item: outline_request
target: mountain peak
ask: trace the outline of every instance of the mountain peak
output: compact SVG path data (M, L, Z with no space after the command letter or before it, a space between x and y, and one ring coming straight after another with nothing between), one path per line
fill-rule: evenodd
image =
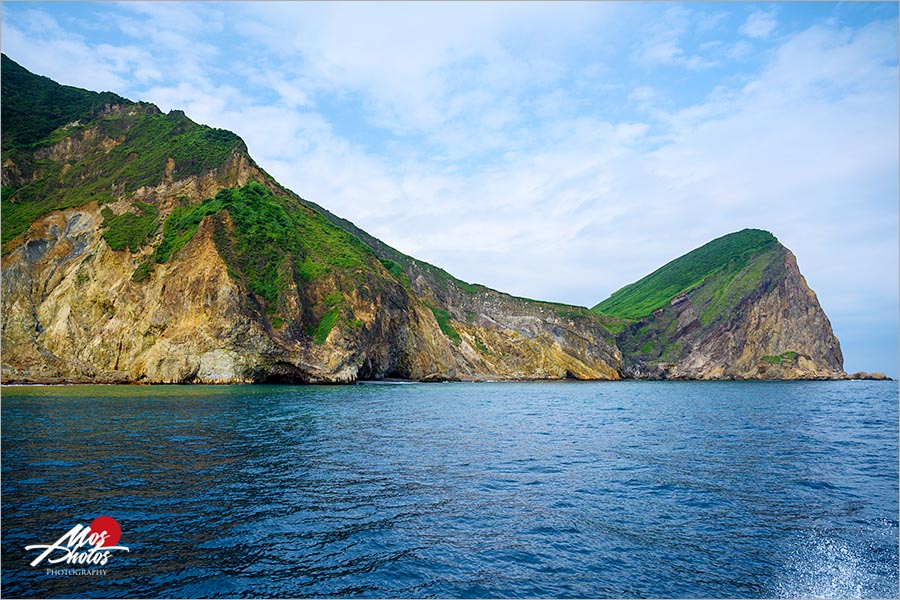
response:
M719 273L734 273L742 269L751 257L776 245L778 241L770 232L757 229L745 229L718 238L668 263L636 282L623 287L592 309L596 313L628 319L639 319L668 304L672 299L698 285L712 275Z
M43 140L57 128L94 113L112 104L131 104L129 100L111 92L93 92L70 86L62 85L46 77L35 75L2 53L2 124L2 144L4 153L16 148L31 146Z
M625 374L632 377L705 379L736 378L790 379L797 378L830 378L843 375L841 348L828 319L799 270L794 255L769 232L756 229L745 229L716 239L668 263L642 279L618 291L594 308L595 312L622 319L616 341L626 359Z

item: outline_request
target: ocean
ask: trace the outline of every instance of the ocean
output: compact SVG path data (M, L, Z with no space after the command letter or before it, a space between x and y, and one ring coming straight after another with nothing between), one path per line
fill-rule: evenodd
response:
M337 386L117 386L3 387L2 392L2 594L6 597L552 597L898 597L898 387L896 382L573 382L394 384ZM81 548L65 534L102 516L112 517L122 531L115 549L102 551L103 542L83 539ZM35 566L41 547L59 545Z

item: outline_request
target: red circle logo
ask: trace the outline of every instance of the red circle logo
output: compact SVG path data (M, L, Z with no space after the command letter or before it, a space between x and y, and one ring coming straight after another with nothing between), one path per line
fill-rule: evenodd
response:
M120 526L116 520L109 516L100 516L93 521L89 526L92 533L103 534L105 531L107 535L105 541L100 543L100 547L108 547L115 546L121 538L121 530Z

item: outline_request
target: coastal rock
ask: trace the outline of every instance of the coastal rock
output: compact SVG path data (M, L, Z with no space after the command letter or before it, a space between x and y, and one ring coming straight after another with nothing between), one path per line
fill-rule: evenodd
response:
M883 372L857 372L848 375L846 379L857 380L864 380L887 381L892 381L892 379Z
M360 379L395 378L433 380L535 379L573 377L589 379L617 378L621 361L609 337L590 340L543 304L515 299L486 288L463 295L454 279L442 287L428 273L410 274L390 272L367 245L320 216L257 167L236 135L198 126L177 110L164 116L155 106L122 101L63 125L45 141L15 148L4 169L4 184L14 191L4 198L4 229L29 203L50 206L17 235L4 239L2 259L3 290L2 301L2 381L57 382L237 383L271 381L350 383ZM234 190L236 210L272 210L282 218L293 214L295 230L284 233L302 256L282 255L262 261L251 252L238 260L244 239L231 211L215 204L222 190ZM191 152L205 152L196 139L231 145L215 148L218 158L201 169L179 144L179 136L188 136ZM128 161L139 160L143 151L158 154L158 172L128 171ZM166 147L146 143L144 135L155 135L154 128L172 132ZM97 187L96 178L107 172L121 172L108 188ZM184 226L180 218L198 207L210 207ZM178 249L161 255L160 247L175 240ZM185 227L176 237L167 229ZM267 289L262 277L278 286Z
M616 339L625 357L625 377L660 379L832 379L844 377L842 351L828 319L798 268L794 255L766 232L747 230L713 241L705 256L702 248L664 267L677 272L685 263L698 262L711 255L707 270L695 273L699 282L689 286L645 317L631 321ZM667 272L662 269L655 276L663 279ZM724 248L732 248L733 257L724 252Z

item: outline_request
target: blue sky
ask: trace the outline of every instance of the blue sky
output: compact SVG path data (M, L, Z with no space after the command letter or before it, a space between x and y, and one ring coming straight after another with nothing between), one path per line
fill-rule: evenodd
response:
M244 138L257 162L286 186L355 223L398 249L447 269L460 278L524 296L591 306L613 291L715 237L747 227L767 228L792 250L843 344L846 370L879 370L898 375L898 163L898 7L897 3L431 3L2 3L2 51L27 68L64 83L153 102L165 111L181 108L195 121L235 131Z

